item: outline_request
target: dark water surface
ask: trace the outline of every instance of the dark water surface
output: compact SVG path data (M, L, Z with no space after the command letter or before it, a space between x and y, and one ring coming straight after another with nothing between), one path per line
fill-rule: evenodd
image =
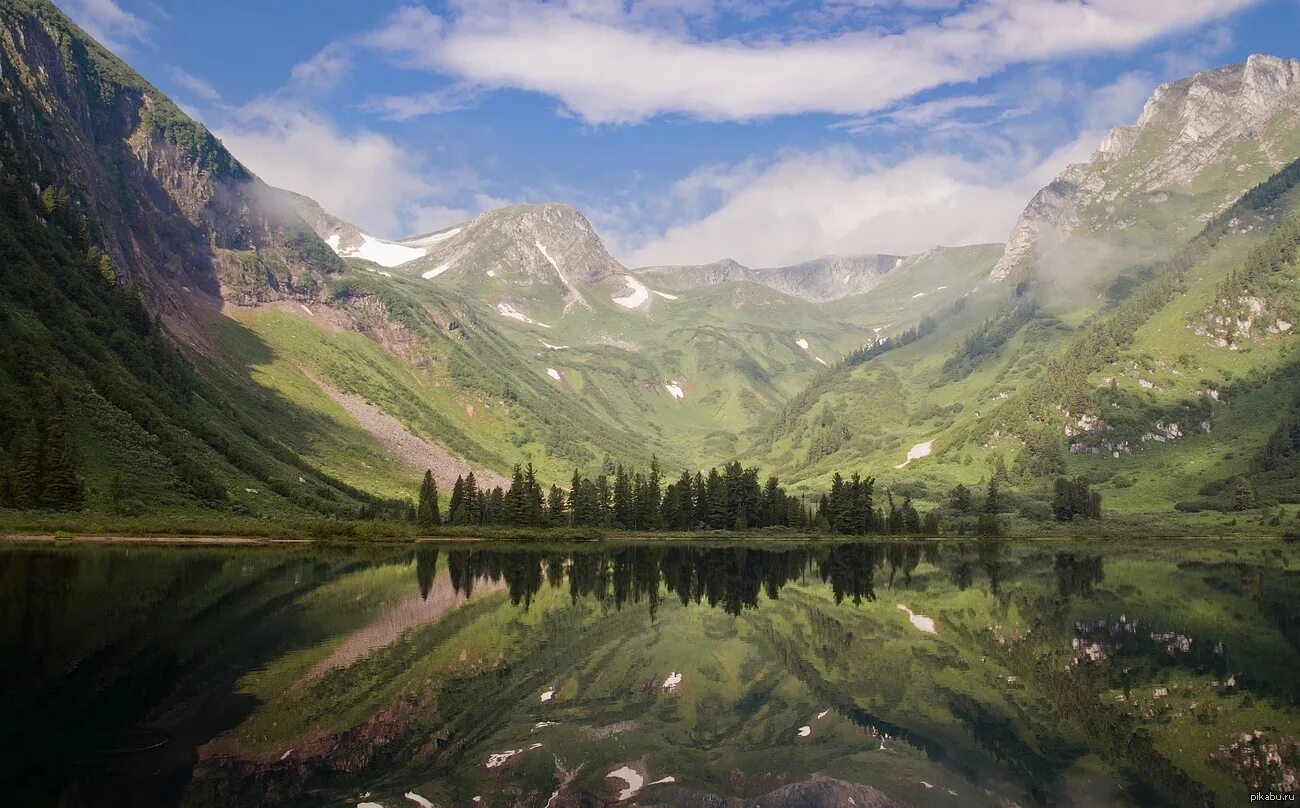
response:
M1072 544L958 543L504 546L220 548L0 546L0 795L10 805L356 806L802 805L1247 805L1252 792L1296 793L1300 738L1300 546L1274 541L1163 541Z

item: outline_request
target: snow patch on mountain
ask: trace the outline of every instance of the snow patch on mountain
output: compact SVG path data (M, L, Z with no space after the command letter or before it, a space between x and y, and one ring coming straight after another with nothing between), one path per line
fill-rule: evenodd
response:
M904 462L895 466L895 469L902 469L913 461L929 456L932 452L932 440L914 445L909 451Z
M803 338L795 339L795 344L799 347L804 350L809 350L809 344L807 340Z
M430 280L444 273L451 267L451 263L450 262L444 263L432 269L422 273L421 277L427 280Z
M664 385L674 400L683 400L685 395L682 386L677 381L669 381Z
M664 299L670 300L674 300L678 299L678 296L660 291L654 290L654 294Z
M330 235L325 241L336 254L346 258L358 258L370 261L385 267L392 268L424 256L428 251L422 247L412 247L375 238L367 234L361 233L362 243L358 246L342 246L340 235L336 233Z
M534 243L537 249L552 267L572 296L566 305L565 312L575 304L581 305L589 309L591 308L581 293L570 281L564 272L560 269L559 265L539 240L535 240Z
M561 381L562 377L561 373L557 370L553 368L548 368L546 372L548 376L557 381Z
M535 325L546 328L550 328L550 325L533 320L510 304L504 302L500 302L495 305L496 311L503 316L533 325Z
M630 309L638 308L647 302L650 295L648 287L631 275L624 275L623 280L632 290L628 295L611 298L619 306Z

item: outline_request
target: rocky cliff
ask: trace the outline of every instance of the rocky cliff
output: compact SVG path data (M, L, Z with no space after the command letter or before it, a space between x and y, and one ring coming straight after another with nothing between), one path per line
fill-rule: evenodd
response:
M1057 240L1148 228L1145 246L1174 246L1192 235L1184 222L1205 219L1227 206L1245 191L1300 154L1300 61L1254 54L1244 63L1208 71L1156 88L1135 125L1111 130L1088 162L1072 165L1035 195L1015 225L991 278L998 280L1027 273ZM1169 227L1171 212L1176 210L1183 229Z

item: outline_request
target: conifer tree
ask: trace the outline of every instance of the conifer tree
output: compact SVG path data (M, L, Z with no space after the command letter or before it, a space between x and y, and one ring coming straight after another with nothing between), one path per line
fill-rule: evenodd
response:
M464 484L464 478L458 475L454 483L449 503L448 520L450 524L459 525L467 523L468 513L465 507Z
M16 434L12 441L9 454L12 459L9 474L10 497L15 508L21 510L32 510L40 507L41 501L42 456L41 435L35 420L31 420L25 427Z
M464 506L466 513L464 524L482 524L484 512L480 493L474 473L470 471L465 477L463 488Z
M1245 511L1253 509L1256 504L1255 492L1253 485L1249 478L1243 475L1238 477L1234 487L1232 507L1234 511Z
M542 525L545 515L543 490L537 479L534 467L530 460L524 471L523 524L534 526Z
M422 599L427 600L436 571L439 552L438 547L422 544L415 551L417 581Z
M420 488L416 513L416 522L422 529L429 529L440 525L442 521L438 500L438 490L431 471L427 469Z
M43 507L66 511L80 508L84 498L84 488L78 473L78 454L65 417L60 412L50 421L44 436L42 458L42 488L40 498Z
M546 522L552 526L563 526L566 522L566 502L564 492L556 485L552 484L548 492L546 511Z

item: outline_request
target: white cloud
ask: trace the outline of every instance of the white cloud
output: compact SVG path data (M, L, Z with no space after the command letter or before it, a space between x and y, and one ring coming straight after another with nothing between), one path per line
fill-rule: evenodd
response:
M440 190L426 175L421 156L388 137L371 131L345 132L320 114L267 98L228 112L213 130L236 157L269 184L302 193L315 199L327 210L382 237L405 236L412 206L437 194Z
M351 68L351 57L347 48L342 43L331 43L319 51L309 59L292 67L290 82L297 88L316 91L328 90L337 86Z
M995 180L986 167L954 157L937 154L920 155L886 168L855 148L841 147L823 151L785 155L751 177L749 166L739 170L746 179L739 188L727 192L725 203L703 218L673 226L626 255L632 265L700 263L728 256L753 267L794 263L824 254L848 254L874 252L910 254L938 245L1000 241L1035 189L1032 180ZM719 187L692 175L687 184L713 190ZM715 170L726 186L734 178Z
M1134 120L1157 80L1145 72L1132 72L1090 92L1079 88L1081 130L1064 145L1045 153L1031 146L1032 133L1019 143L1012 134L969 131L962 134L979 157L961 157L944 148L941 134L929 150L889 162L856 147L842 146L815 151L785 153L765 163L751 159L731 166L713 166L696 171L675 184L668 207L687 211L685 218L657 233L621 228L611 240L617 253L632 266L703 263L728 256L750 266L783 265L827 254L887 253L914 254L934 246L1002 242L1030 198L1070 163L1088 160L1110 127ZM620 222L618 214L608 214L605 221Z
M180 68L171 68L170 73L173 82L183 90L204 101L215 101L220 99L220 94L213 86L204 80Z
M125 9L115 0L59 0L58 6L80 27L107 48L119 54L130 54L132 44L146 41L150 28L148 21Z
M981 0L936 17L932 13L900 31L861 30L829 33L821 37L706 40L688 35L680 26L653 25L618 3L596 0L562 3L488 1L461 5L458 17L444 19L419 6L405 7L383 27L365 37L365 43L407 64L484 86L530 90L554 96L573 112L591 123L632 123L660 114L681 113L707 120L737 120L810 112L857 115L882 109L924 90L986 77L1008 65L1082 53L1123 51L1163 36L1223 18L1255 0Z
M478 92L474 87L463 85L454 85L434 91L409 95L394 95L373 97L364 104L365 109L375 112L385 119L400 121L431 114L439 114L466 108L474 101Z

